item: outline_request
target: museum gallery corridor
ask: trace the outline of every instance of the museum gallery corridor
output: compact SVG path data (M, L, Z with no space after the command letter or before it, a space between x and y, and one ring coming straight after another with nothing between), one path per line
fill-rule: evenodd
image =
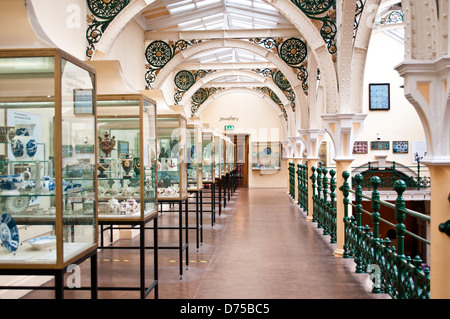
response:
M204 213L203 224L203 243L197 251L195 230L189 231L189 262L188 269L184 268L182 281L179 276L178 251L166 249L159 249L159 299L335 299L359 299L388 298L384 295L371 294L366 275L354 273L354 264L352 259L335 258L333 254L334 247L328 243L330 237L321 235L321 230L316 228L316 224L307 222L304 213L295 206L284 189L251 189L239 188L227 203L220 216L216 212L216 224L212 229L210 212ZM98 250L98 276L99 286L136 286L139 278L138 252L127 250ZM139 299L139 292L111 291L99 291L98 299ZM159 246L176 242L178 237L175 230L159 229ZM64 296L66 299L75 298L89 298L89 292L66 289ZM159 219L159 226L174 224L176 219L173 212L164 212ZM23 298L53 298L53 290L31 292ZM152 250L147 250L147 276L152 280ZM189 226L195 225L195 213L190 213ZM130 240L120 239L114 245L128 245ZM89 285L88 268L83 279L83 284ZM86 262L82 264L82 271L90 264ZM154 298L152 291L146 299ZM151 234L146 235L147 241L152 238ZM136 236L131 241L138 241Z

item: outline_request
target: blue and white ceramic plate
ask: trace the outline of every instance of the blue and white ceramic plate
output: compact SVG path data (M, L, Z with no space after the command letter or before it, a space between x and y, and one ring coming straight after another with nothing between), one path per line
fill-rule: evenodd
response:
M273 152L272 151L271 147L266 147L264 150L264 154L267 155L269 155Z
M27 242L31 245L36 249L40 250L50 248L56 246L56 236L52 235L50 236L43 236L31 239Z
M6 249L12 252L16 251L19 246L19 234L17 226L13 218L7 213L3 213L0 217L0 238L2 242Z

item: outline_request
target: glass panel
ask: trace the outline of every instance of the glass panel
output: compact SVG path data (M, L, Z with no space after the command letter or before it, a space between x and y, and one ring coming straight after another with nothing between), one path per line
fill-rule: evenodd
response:
M221 175L221 165L222 149L222 145L220 136L216 135L214 138L214 151L215 161L214 159L215 165L215 178L220 179Z
M223 177L226 173L226 142L224 138L223 137L219 138L221 139L220 143L222 148L221 151L222 155L221 156L221 174Z
M187 135L186 120L179 116L170 116L158 115L157 120L158 160L158 198L180 199L187 196L187 171L186 173L187 153L186 147Z
M0 203L2 210L0 217L1 246L0 251L0 263L56 263L56 227L54 165L54 102L54 57L21 57L19 58L0 58L0 65Z
M205 132L202 134L203 138L202 144L203 152L203 157L202 155L203 163L203 181L208 182L212 182L214 179L214 145L213 134L208 132Z
M141 156L140 149L140 125L138 117L127 117L107 118L100 116L97 118L99 146L98 153L98 182L99 218L108 218L112 217L117 218L141 218L140 199L140 169L135 168L141 164L137 163ZM134 100L134 103L139 104L139 100Z
M96 224L94 177L95 159L95 119L93 97L94 99L94 78L89 72L70 62L62 59L61 64L61 93L62 107L61 111L62 117L62 156L63 178L62 182L63 194L63 223L64 261L81 252L96 242L95 230Z
M187 133L187 161L188 189L202 189L202 165L203 167L202 158L202 135L201 128L196 125L189 125Z
M188 126L187 143L187 171L188 185L188 189L197 189L198 185L197 176L198 178L197 170L198 166L197 157L196 130L194 126Z
M144 216L152 213L157 210L156 195L156 158L157 154L156 145L156 119L155 112L156 106L144 100L143 103L144 107L143 110L143 150L142 158L138 161L136 161L135 171L138 173L143 172L144 176L143 184L144 186L144 191L143 193L145 202L144 209Z

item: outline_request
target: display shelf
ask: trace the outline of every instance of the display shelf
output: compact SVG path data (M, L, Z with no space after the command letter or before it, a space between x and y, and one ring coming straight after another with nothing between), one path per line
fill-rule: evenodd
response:
M251 144L252 164L252 170L264 172L265 171L281 170L280 164L281 160L281 142L254 142Z

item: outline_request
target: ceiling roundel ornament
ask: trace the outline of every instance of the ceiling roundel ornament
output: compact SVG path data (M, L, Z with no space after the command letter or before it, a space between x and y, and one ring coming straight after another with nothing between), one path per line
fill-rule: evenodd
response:
M291 85L286 77L281 71L277 71L274 76L274 81L278 87L282 90L288 90L291 86Z
M125 7L129 4L129 0L90 0L87 1L90 11L97 17L103 19L109 19L115 16Z
M157 68L161 68L165 66L172 58L172 49L167 43L163 41L158 40L149 44L146 50L145 55L146 59L150 65Z
M206 101L206 100L208 97L208 92L203 88L201 88L197 90L192 97L193 102L196 104L201 104Z
M307 48L306 43L299 39L295 38L290 38L282 43L279 53L284 62L290 65L297 65L304 61L307 55Z
M324 13L332 7L335 1L336 0L292 0L305 14L310 15L316 15Z
M189 90L189 89L195 82L195 78L191 71L183 70L177 73L174 80L175 84L180 90L185 91Z

